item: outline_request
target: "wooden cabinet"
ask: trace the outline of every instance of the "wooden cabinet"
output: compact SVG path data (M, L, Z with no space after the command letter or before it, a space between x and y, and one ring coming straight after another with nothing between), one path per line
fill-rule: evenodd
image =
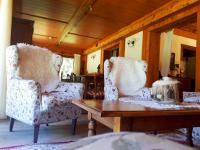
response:
M95 73L93 74L82 75L82 76L84 79L85 90L84 94L84 98L87 99L103 99L104 97L104 75L102 74Z
M32 40L33 30L34 21L28 20L23 19L13 18L12 23L11 39L11 43L12 45L18 43L25 43L32 44Z

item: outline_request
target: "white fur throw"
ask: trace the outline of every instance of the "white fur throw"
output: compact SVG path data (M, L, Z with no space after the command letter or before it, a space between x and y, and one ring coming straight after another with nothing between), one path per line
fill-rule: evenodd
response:
M47 49L36 46L29 45L23 44L17 44L19 54L18 71L18 76L22 78L23 79L31 79L36 81L40 83L42 91L43 92L49 92L55 89L57 86L59 82L59 78L58 71L55 65L56 65L56 59L57 55L53 54L52 52Z
M112 82L118 89L119 93L120 96L124 96L126 95L130 96L135 95L134 93L145 86L146 80L146 73L145 73L147 65L144 61L140 61L134 60L130 58L116 57L114 57L109 60L112 62L111 71L109 75Z

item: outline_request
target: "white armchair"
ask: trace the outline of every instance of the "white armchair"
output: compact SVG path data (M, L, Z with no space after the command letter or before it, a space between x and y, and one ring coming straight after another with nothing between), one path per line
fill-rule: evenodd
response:
M116 100L122 97L131 97L135 96L145 98L150 97L150 89L148 88L144 88L146 81L146 76L147 66L146 62L143 61L139 61L128 58L120 57L113 57L109 60L104 61L104 94L105 100Z
M34 126L34 143L37 142L40 124L46 124L61 121L68 119L72 119L72 124L73 134L75 133L75 129L77 120L81 113L81 109L71 103L71 100L78 100L82 99L83 95L83 88L84 88L82 83L68 83L60 82L59 78L59 74L60 67L62 63L62 57L53 53L47 49L29 45L23 44L19 44L8 47L6 51L7 53L6 57L7 65L7 91L6 114L11 118L10 125L10 131L12 131L15 119Z

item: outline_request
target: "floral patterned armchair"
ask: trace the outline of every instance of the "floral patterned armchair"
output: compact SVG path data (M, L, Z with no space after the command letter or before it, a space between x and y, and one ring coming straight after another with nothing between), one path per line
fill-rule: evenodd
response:
M83 88L84 88L82 83L68 83L60 82L59 77L59 73L60 67L62 63L62 57L53 53L47 49L29 45L23 44L16 44L18 45L13 45L7 48L6 62L7 68L7 92L6 113L10 118L10 131L12 131L15 119L30 125L34 125L34 143L36 143L38 138L39 128L41 124L46 124L61 121L68 119L72 119L72 123L73 135L75 132L75 128L77 120L81 113L81 109L71 103L71 100L78 100L82 99L83 95Z
M200 92L183 92L183 102L192 103L200 103ZM193 128L192 132L192 136L199 140L200 140L200 127L196 127L194 128ZM188 130L187 132L189 132Z
M115 100L119 99L123 97L132 97L149 98L150 96L150 89L148 88L144 88L144 86L146 82L146 76L147 66L146 62L142 61L137 61L129 58L117 57L113 57L109 60L104 61L104 94L105 100ZM127 83L127 89L131 91L123 91L122 86L119 87L113 80L114 76L118 76L116 80L121 79L121 82L126 82L125 87ZM120 71L118 72L113 75L112 72L114 68L118 70ZM133 79L135 80L131 82L128 82ZM134 70L131 69L135 68L134 69ZM131 80L127 80L128 79L129 79Z

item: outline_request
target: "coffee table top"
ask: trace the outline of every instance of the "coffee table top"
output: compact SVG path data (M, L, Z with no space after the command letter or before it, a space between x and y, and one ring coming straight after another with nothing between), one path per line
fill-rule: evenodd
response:
M122 117L120 116L126 117L130 116L135 117L148 116L167 116L194 115L199 115L200 117L200 109L194 108L175 109L162 110L160 109L151 108L142 106L143 105L132 104L120 101L114 101L96 100L73 100L72 103L89 112L100 116L103 117ZM185 104L179 104L182 105L187 105Z

